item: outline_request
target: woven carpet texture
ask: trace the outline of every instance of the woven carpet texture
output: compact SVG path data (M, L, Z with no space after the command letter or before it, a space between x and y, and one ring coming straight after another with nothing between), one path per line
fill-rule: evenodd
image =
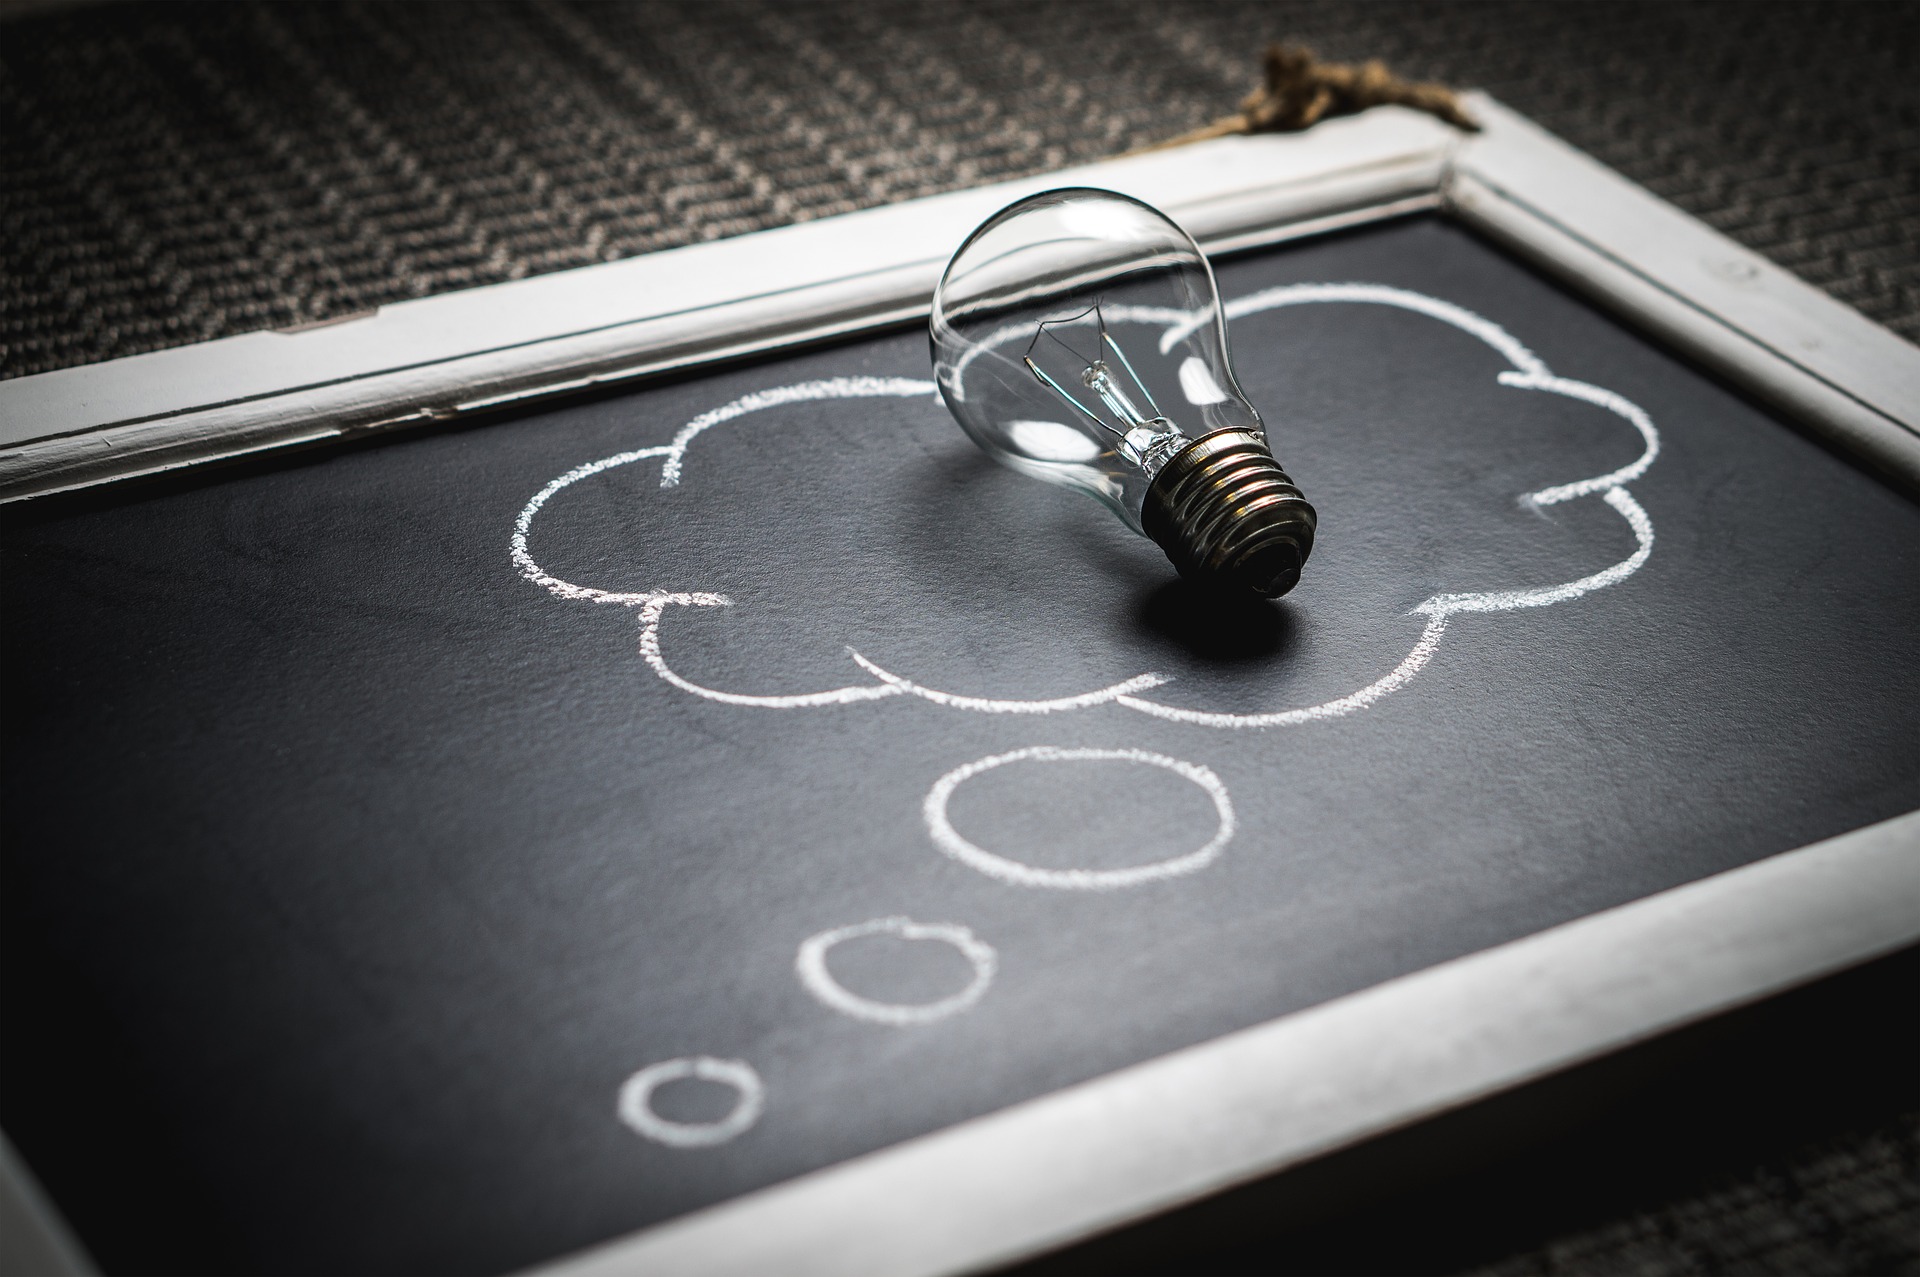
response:
M1920 332L1920 10L1914 4L1147 3L1139 0L780 4L767 0L697 0L675 4L189 4L89 6L31 14L0 26L0 370L10 377L238 333L346 315L395 301L593 263L1092 160L1189 129L1231 109L1257 79L1257 49L1270 38L1298 38L1333 59L1383 58L1401 74L1485 88L1584 149L1911 339Z

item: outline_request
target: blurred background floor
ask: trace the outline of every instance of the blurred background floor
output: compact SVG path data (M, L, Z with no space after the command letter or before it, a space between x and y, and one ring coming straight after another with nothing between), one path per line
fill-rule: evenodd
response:
M400 300L573 267L1091 161L1177 134L1229 111L1256 82L1264 43L1292 38L1335 60L1383 59L1401 75L1484 88L1623 173L1913 340L1920 328L1920 4L1176 3L1004 0L941 3L417 4L49 4L0 5L0 377L18 376L244 332L339 317ZM1266 1271L1705 1272L1920 1272L1920 981L1911 955L1812 989L1603 1106L1473 1168L1425 1176L1361 1210L1302 1227L1242 1209L1230 1234L1202 1214L1054 1260L1055 1267Z
M15 376L226 335L329 318L415 297L577 266L1089 161L1176 134L1227 112L1258 79L1258 51L1269 39L1296 38L1336 61L1380 57L1401 74L1485 88L1600 159L1910 338L1920 335L1920 8L1912 4L1172 3L1131 0L986 0L926 4L703 1L674 4L149 4L15 7L0 37L0 375Z

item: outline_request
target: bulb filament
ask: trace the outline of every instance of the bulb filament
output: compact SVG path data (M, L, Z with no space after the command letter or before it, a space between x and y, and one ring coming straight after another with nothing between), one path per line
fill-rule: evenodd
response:
M1117 439L1116 449L1151 478L1188 439L1160 410L1130 361L1106 327L1099 302L1088 310L1066 319L1041 322L1023 360L1035 377L1097 427ZM1051 340L1082 366L1079 378L1113 419L1109 422L1068 391L1036 362L1034 354L1043 337ZM1090 358L1065 340L1056 329L1084 320L1092 314L1097 330L1097 350ZM1147 407L1144 413L1105 358L1109 351Z

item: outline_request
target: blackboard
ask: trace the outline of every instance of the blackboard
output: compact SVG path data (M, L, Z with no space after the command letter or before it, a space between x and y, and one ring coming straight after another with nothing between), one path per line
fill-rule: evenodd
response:
M1322 521L1300 588L1276 605L1214 602L1178 583L1159 551L1089 502L991 466L933 398L923 334L895 333L507 420L13 515L4 534L4 1127L108 1268L456 1272L520 1267L1498 942L1919 807L1920 510L1861 471L1473 238L1437 220L1415 219L1223 263L1240 378ZM668 1079L641 1105L630 1081L650 1065L691 1060L721 1080Z

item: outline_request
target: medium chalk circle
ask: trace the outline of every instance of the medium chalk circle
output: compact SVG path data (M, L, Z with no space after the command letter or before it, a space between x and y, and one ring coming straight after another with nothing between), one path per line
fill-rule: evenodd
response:
M1132 886L1192 873L1212 863L1235 832L1235 817L1227 790L1216 774L1206 767L1144 750L1034 746L968 763L939 778L924 800L923 813L933 842L944 853L975 870L1008 883L1026 887L1078 890L1104 890ZM1117 869L1052 869L1035 867L983 849L960 835L950 822L947 809L952 794L964 781L992 769L1016 762L1068 762L1072 761L1120 761L1160 767L1190 780L1210 797L1217 813L1218 827L1209 841L1195 851L1146 864Z
M711 1147L729 1141L755 1124L764 1110L765 1087L755 1070L743 1061L699 1056L673 1059L649 1065L630 1076L619 1091L618 1111L621 1121L642 1136L675 1148ZM711 1122L680 1122L661 1117L651 1106L652 1094L664 1084L690 1078L734 1087L738 1097L732 1110L724 1118Z
M987 989L997 969L996 950L973 935L968 928L955 924L918 924L905 917L885 917L822 932L808 938L800 946L794 967L803 986L823 1004L856 1018L896 1026L926 1025L960 1012L977 1002ZM827 955L835 945L855 938L881 934L892 935L908 941L937 940L952 945L973 966L973 976L968 985L954 995L932 1002L915 1004L890 1003L867 998L847 990L828 972Z

